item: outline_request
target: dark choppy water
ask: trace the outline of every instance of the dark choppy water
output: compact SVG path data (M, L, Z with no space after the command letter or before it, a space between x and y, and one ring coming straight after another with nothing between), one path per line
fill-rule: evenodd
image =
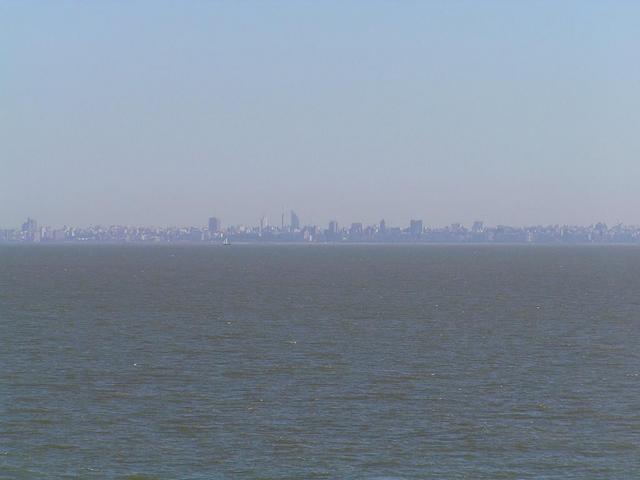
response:
M0 478L369 479L628 479L640 476L640 248L592 247L281 246L185 247L60 246L48 247L0 247Z

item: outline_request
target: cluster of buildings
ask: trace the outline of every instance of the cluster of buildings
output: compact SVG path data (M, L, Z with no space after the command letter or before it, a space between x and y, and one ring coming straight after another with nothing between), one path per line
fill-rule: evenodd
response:
M16 242L29 243L93 242L108 243L126 243L130 242L153 243L197 242L220 243L262 243L266 242L285 243L334 243L338 242L385 243L521 243L543 244L566 243L581 244L604 243L640 243L640 227L620 225L609 227L603 223L587 226L541 226L519 227L502 226L488 227L478 221L468 228L459 223L440 228L426 227L421 220L413 220L405 227L388 226L384 220L372 226L357 222L343 227L335 221L330 221L326 229L316 225L302 225L296 212L291 212L287 225L283 214L280 226L270 225L266 217L262 218L257 226L224 226L218 217L210 218L206 227L175 227L103 226L54 228L39 226L34 219L28 218L19 229L0 229L0 243Z

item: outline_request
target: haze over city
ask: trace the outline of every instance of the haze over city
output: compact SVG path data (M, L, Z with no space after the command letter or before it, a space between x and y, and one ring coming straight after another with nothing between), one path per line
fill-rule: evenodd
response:
M637 185L640 177L640 3L623 0L272 0L0 1L0 479L418 479L635 479L640 471L640 204Z
M637 184L639 161L640 66L637 61L639 4L630 2L316 2L194 2L186 9L178 2L3 2L0 6L0 227L18 227L29 215L45 225L201 225L213 214L231 222L253 225L265 215L277 222L283 210L295 209L306 223L325 225L330 221L376 223L382 218L394 225L407 225L415 217L430 225L470 224L479 219L491 225L592 224L598 222L640 224Z

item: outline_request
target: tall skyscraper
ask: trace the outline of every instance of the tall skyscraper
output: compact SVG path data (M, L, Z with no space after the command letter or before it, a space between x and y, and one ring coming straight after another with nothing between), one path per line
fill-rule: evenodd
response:
M25 232L32 232L36 230L37 228L37 221L31 218L27 218L27 219L22 225L22 231Z
M387 229L386 228L386 221L383 219L382 219L379 224L379 231L381 234L385 234Z
M22 235L24 240L28 242L39 242L41 238L40 231L38 227L37 221L31 218L27 218L26 222L22 224Z
M299 231L300 227L300 223L299 218L295 212L291 210L290 228L291 232Z
M338 225L337 221L334 220L329 222L329 226L328 230L329 234L333 236L337 235L338 231Z
M422 220L411 220L409 230L412 237L419 237L422 235L423 231L423 224Z
M215 217L210 217L212 218L209 218L208 226L209 232L214 233L219 232L221 227L221 222L219 218Z

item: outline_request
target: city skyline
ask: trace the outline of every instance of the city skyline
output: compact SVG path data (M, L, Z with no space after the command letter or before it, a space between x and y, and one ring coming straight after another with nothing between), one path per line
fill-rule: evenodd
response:
M381 221L390 227L401 227L411 228L412 222L417 221L423 222L424 228L439 228L454 225L466 225L470 226L477 222L481 222L484 226L507 226L515 228L526 228L536 226L587 226L599 224L614 225L640 226L640 221L634 222L619 220L609 221L605 218L594 218L588 222L569 221L565 222L555 222L551 221L510 223L503 221L487 221L481 216L470 217L466 220L452 219L442 222L435 221L440 215L401 215L399 220L382 215L369 214L362 217L347 217L343 215L324 215L319 221L312 214L307 214L298 209L281 209L278 214L276 209L269 210L272 214L266 213L262 208L262 213L251 216L247 219L241 220L215 213L212 217L211 212L200 217L199 221L192 222L186 219L195 215L185 215L185 220L173 222L137 222L115 221L101 221L77 222L73 221L51 222L45 219L39 223L54 228L61 228L71 226L87 227L92 226L128 226L174 228L197 226L207 228L214 224L237 227L259 228L263 227L289 229L293 226L293 230L308 226L319 226L330 227L333 222L342 227L354 223L361 223L365 225L379 224ZM0 218L0 229L11 229L19 227L25 220L40 219L38 215L30 214L20 216L18 222L11 223Z
M512 243L537 244L640 244L640 226L620 224L609 226L602 222L586 226L574 225L542 225L519 227L504 225L490 226L481 221L475 221L469 227L457 222L443 227L428 225L421 219L411 219L408 225L402 226L390 225L383 219L373 225L355 221L343 226L333 219L325 226L310 224L301 224L298 215L290 210L290 223L286 224L283 212L280 225L271 225L263 215L257 225L224 225L219 217L210 217L204 226L174 226L168 227L117 225L65 226L61 228L39 225L37 221L29 216L20 228L0 229L0 243L68 243L72 242L121 243L221 243L227 245L232 242L247 243L447 243L453 244Z
M496 227L507 226L513 228L528 228L540 226L571 226L586 227L600 224L609 225L640 226L640 222L636 224L624 222L609 223L602 219L584 224L575 222L561 223L548 222L525 224L510 224L505 222L491 223L478 218L468 222L454 221L442 223L430 222L427 217L410 217L404 222L393 222L382 216L368 216L372 218L378 218L374 221L366 221L356 218L345 221L340 221L335 217L331 217L325 222L313 222L311 217L303 217L295 210L283 210L277 219L265 214L255 216L254 221L242 222L225 219L218 214L206 217L201 222L193 223L186 222L168 223L157 223L93 222L86 223L66 222L59 224L53 224L49 222L40 222L35 215L23 217L22 221L15 225L0 222L0 229L14 229L22 227L33 222L37 225L53 228L79 227L83 228L105 226L124 226L148 228L188 228L192 227L203 228L213 231L222 231L228 228L248 228L290 231L297 231L310 226L322 226L328 228L345 228L350 225L359 224L364 226L377 225L386 228L405 228L409 230L425 230L431 228L444 228L452 226L471 226L481 224L486 227Z

